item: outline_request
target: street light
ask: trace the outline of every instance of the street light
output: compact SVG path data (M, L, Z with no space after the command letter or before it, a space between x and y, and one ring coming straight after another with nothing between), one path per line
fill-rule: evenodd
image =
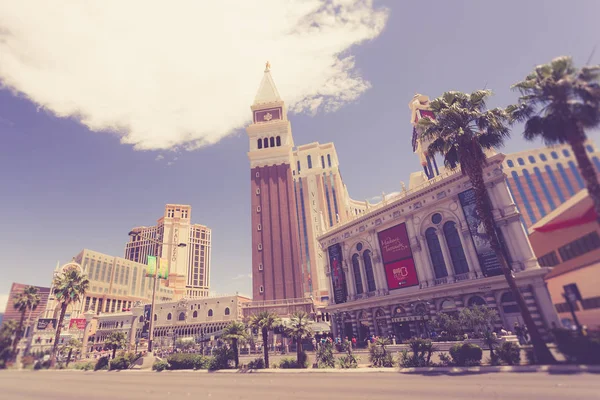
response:
M158 256L156 266L154 273L154 282L152 294L150 313L149 324L148 349L148 353L152 353L153 346L154 331L153 333L154 323L154 312L156 291L158 284L159 277L158 276L158 272L160 268L160 256ZM139 232L130 231L128 235L133 237L134 236L139 236L144 239L152 242L158 245L171 245L175 246L182 248L188 246L184 243L177 244L173 243L164 243L158 240L144 235ZM161 256L162 254L162 248L161 250Z

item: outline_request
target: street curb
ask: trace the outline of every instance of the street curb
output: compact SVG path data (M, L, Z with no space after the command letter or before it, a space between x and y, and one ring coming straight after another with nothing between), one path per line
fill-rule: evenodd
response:
M410 368L403 368L398 371L407 374L416 373L446 373L453 374L476 373L499 372L537 372L560 373L600 373L600 365L527 365L525 366L500 366L466 367L432 367Z

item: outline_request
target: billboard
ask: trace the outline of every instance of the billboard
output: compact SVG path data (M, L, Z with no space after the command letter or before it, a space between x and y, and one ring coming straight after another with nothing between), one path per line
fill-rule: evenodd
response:
M86 324L86 319L84 318L76 318L78 319L72 318L74 319L70 319L69 326L69 330L85 330Z
M144 320L144 324L142 328L142 332L141 337L144 338L148 338L149 336L149 327L151 315L151 305L147 303L144 307L144 315L143 313Z
M39 331L54 331L56 328L56 319L49 319L39 318L37 324L37 328L35 328Z
M338 304L346 302L347 295L347 291L344 270L343 272L342 264L343 260L341 246L340 244L336 244L329 247L328 251L331 274L330 273L334 294L334 302Z
M156 273L157 261L157 257L155 256L148 255L147 258L146 276L149 277L154 277Z
M381 252L381 256L385 271L388 288L390 290L418 285L419 283L406 226L405 222L377 233Z
M484 276L494 276L502 274L501 266L495 253L491 246L489 238L485 230L482 220L480 219L476 209L476 197L473 188L463 192L458 195L469 229L471 236L480 264Z
M385 265L385 269L388 286L390 290L418 285L419 283L413 258L408 258L406 259L386 264Z

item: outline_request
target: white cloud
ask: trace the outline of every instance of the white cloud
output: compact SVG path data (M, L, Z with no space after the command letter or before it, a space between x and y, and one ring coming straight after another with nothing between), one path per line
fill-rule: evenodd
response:
M119 133L123 143L133 144L138 149L194 148L214 143L249 121L249 108L260 82L265 61L270 60L274 80L292 112L333 111L361 95L370 85L356 71L353 57L347 51L354 45L378 36L386 23L387 11L373 6L371 0L305 0L301 1L261 0L231 0L214 2L180 1L170 3L139 1L84 2L71 0L41 1L22 0L0 3L0 81L4 86L29 98L39 106L59 116L76 118L92 130Z
M155 161L160 161L164 159L164 156L161 154L159 154L155 159Z
M251 279L252 277L252 275L250 274L240 274L232 278L232 280L244 280Z
M0 294L0 313L4 313L8 302L9 296L9 294Z

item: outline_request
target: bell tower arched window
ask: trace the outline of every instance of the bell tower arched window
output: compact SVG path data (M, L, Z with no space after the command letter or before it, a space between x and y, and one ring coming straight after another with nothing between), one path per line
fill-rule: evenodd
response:
M257 141L258 147L258 149L262 149L262 139L259 138Z
M461 274L468 273L469 269L468 264L461 242L458 231L457 231L455 222L449 221L444 224L443 229L446 240L450 254L453 266L454 266L455 274Z
M425 235L429 251L433 266L436 279L442 278L448 275L445 264L441 247L439 240L436 233L435 228L431 227L426 230Z
M276 145L277 147L281 146L281 138L282 137L278 136L276 138Z
M269 138L264 138L263 141L264 144L263 145L264 148L268 148L269 146Z
M361 294L363 293L363 289L361 275L360 271L359 256L358 254L354 254L352 257L352 265L355 283L356 291L357 294Z
M275 147L275 139L276 138L272 137L270 139L270 147Z
M368 292L372 292L376 290L376 287L374 274L371 257L371 250L366 250L363 254L363 259L365 268L365 272L367 281Z
M308 155L307 157L307 161L308 169L311 169L312 167L312 160L311 155Z

